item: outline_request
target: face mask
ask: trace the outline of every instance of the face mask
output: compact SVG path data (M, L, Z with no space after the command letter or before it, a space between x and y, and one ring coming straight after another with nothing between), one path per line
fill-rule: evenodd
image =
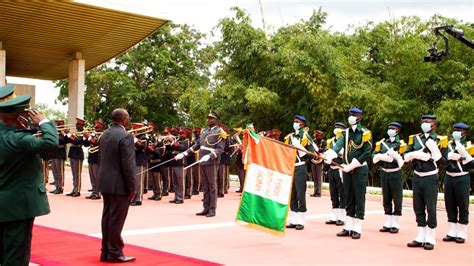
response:
M300 124L298 123L293 123L293 127L295 131L298 131L300 128Z
M460 140L462 137L462 133L459 131L455 131L452 133L452 137L456 140Z
M392 129L388 129L387 134L389 137L395 137L397 134L396 130Z
M355 116L349 116L348 120L349 124L354 125L357 123L357 117Z
M424 122L423 124L422 122L421 128L425 134L426 133L427 133L431 131L431 127L432 128L430 123L428 123Z

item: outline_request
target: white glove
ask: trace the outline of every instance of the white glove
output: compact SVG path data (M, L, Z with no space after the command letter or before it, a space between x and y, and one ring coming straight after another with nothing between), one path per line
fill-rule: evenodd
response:
M428 139L425 144L428 149L429 149L431 153L431 157L434 161L438 161L442 156L437 144L434 140L430 139Z
M353 170L358 167L362 166L358 160L354 158L351 162L351 163L347 165L343 165L343 171L347 173L351 172Z
M385 153L394 159L396 159L397 155L399 155L397 151L396 153L395 149L394 151L393 148L391 148Z
M333 160L334 159L338 157L337 153L333 150L332 149L328 149L325 153L324 151L323 157L326 159L324 160L326 164L331 164Z
M374 155L373 159L373 163L376 164L381 160L380 155L382 154L379 153L375 155Z
M134 143L137 143L138 139L139 138L134 137Z
M461 159L461 154L452 152L449 152L448 155L448 160L450 160L457 161Z
M185 153L184 152L182 153L177 154L174 158L176 160L180 160L184 158L185 157Z
M380 160L385 162L389 162L389 163L393 162L394 158L393 158L387 154L380 154Z
M414 152L408 152L410 153L405 153L404 158L405 162L411 162L414 158Z
M201 162L205 162L209 160L210 160L211 156L208 154L209 155L204 155L200 160Z
M465 147L461 144L457 145L456 144L456 149L459 153L460 155L463 159L462 163L465 164L466 164L473 160L472 156L467 151Z
M456 141L455 150L456 150L461 154L465 149L464 145L463 145L459 142Z
M400 168L404 165L405 162L404 161L402 157L399 153L396 152L390 155L394 160L396 160L397 163Z
M432 156L428 153L426 153L421 150L418 150L413 152L413 158L416 159L424 161L428 161L431 157Z
M306 154L307 153L303 152L307 150L306 149L303 145L298 142L295 142L291 144L296 148L301 149L299 150L298 151L298 156L301 157L305 156ZM305 150L303 151L300 150Z

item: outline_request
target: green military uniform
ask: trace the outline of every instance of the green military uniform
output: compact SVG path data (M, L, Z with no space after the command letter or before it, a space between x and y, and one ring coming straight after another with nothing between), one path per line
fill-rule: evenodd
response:
M38 154L58 146L57 134L55 126L47 120L40 123L42 137L35 137L29 132L17 129L4 123L0 123L0 232L0 265L29 265L32 231L34 217L50 213L43 176L41 170L41 161ZM0 113L21 113L28 105L31 96L16 96L13 92L13 86L9 85L0 88ZM9 95L4 95L4 91L11 91Z
M357 108L353 108L348 111L351 115L349 121L351 127L345 130L332 149L328 150L325 154L332 159L337 157L337 153L344 149L343 154L343 180L346 203L346 212L347 216L343 231L337 234L340 236L350 236L354 239L360 238L365 212L365 200L366 188L368 181L368 170L367 161L371 156L371 150L372 146L371 139L371 131L361 126L358 120L351 121L353 117L359 117L363 112Z
M405 162L413 162L414 173L412 182L413 184L413 208L416 215L416 220L418 228L418 234L414 241L408 244L409 247L419 247L424 246L425 249L429 250L433 249L436 242L435 238L437 223L436 213L438 186L439 177L438 176L438 169L441 164L445 162L442 153L446 153L447 149L447 137L438 137L434 130L430 129L426 129L425 133L410 136L407 151L405 158ZM436 117L431 115L426 115L421 118L425 121L436 121ZM427 125L431 122L424 122L422 126L426 123Z
M468 131L468 125L461 123L454 124L453 140L448 147L448 162L444 184L444 191L445 205L448 217L449 229L447 236L442 240L447 242L454 241L458 243L464 243L467 236L467 227L469 220L469 201L470 179L469 170L474 169L474 161L472 157L474 154L474 147L471 143L466 141L466 137L461 135L461 131Z
M400 154L406 149L406 144L400 138L397 133L402 125L397 122L393 122L389 124L389 128L387 133L389 137L376 143L373 159L374 164L378 164L380 167L380 175L383 198L383 204L386 221L382 228L378 231L383 232L398 233L400 226L400 217L402 214L403 183L401 168L405 164Z

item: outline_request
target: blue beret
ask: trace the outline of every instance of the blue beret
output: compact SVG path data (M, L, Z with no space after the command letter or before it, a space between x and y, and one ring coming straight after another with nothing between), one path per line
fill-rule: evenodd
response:
M469 126L463 123L457 123L452 126L456 129L459 129L468 130Z
M349 108L349 113L357 114L361 114L363 113L361 109L357 108L351 108L350 110Z
M401 128L401 124L398 122L392 122L388 125L391 126Z
M306 118L304 116L300 115L296 115L292 118L295 119L302 121L306 123Z
M423 115L422 118L423 119L437 120L437 117L434 115Z
M341 122L336 122L335 125L335 127L340 127L345 128L345 124Z

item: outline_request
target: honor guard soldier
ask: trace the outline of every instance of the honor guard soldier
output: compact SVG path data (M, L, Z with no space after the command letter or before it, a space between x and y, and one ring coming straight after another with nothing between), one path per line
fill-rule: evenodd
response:
M306 187L307 163L312 157L303 151L297 151L293 182L291 194L290 207L291 212L288 218L288 223L287 228L294 228L297 230L303 230L305 223L305 215L307 210L306 205ZM293 117L293 128L296 132L288 134L285 138L285 143L293 146L302 150L306 150L311 152L315 150L312 145L312 141L313 141L308 133L304 128L306 124L306 118L300 114Z
M84 130L85 122L86 121L80 118L76 118L76 128L77 132L69 133L66 136L66 142L71 144L69 150L68 157L70 161L73 178L73 191L65 196L79 197L80 196L82 176L82 169L84 157L84 153L82 149L83 144L84 140L82 133Z
M99 179L98 181L99 158L99 148L98 144L101 135L100 134L108 128L104 123L100 121L95 121L95 132L88 136L88 138L84 141L83 145L88 148L88 163L89 173L92 189L91 195L87 196L86 199L90 199L95 200L101 199L98 189L98 185Z
M171 132L171 130L167 127L165 127L164 130L163 143L165 147L165 153L162 158L162 162L167 161L173 158L171 145L175 142L176 138ZM169 164L165 164L161 166L162 173L162 177L163 189L162 196L168 196L171 189L171 169Z
M193 170L192 168L188 168L185 172L185 178L184 199L191 199L191 196L193 192L193 184L194 180L193 174ZM190 147L195 143L194 136L192 136L193 132L194 131L190 129L186 129L187 138L189 142ZM186 165L190 165L195 162L196 162L196 157L194 156L189 156L185 158L185 163Z
M192 195L199 195L199 191L201 191L200 172L200 165L196 164L189 169L188 172L191 173L192 179ZM192 147L199 139L201 130L203 130L199 127L195 127L193 131L193 138L191 144ZM188 161L188 165L190 165L198 160L199 160L199 154L200 153L196 152L187 157L189 159Z
M158 201L162 199L162 177L161 170L162 172L161 166L156 166L163 162L162 158L165 154L165 150L166 148L160 135L155 135L150 143L148 143L147 151L149 160L149 165L150 183L152 187L153 195L147 199Z
M204 195L203 205L204 209L195 215L201 216L212 217L216 215L217 199L217 187L216 189L217 168L219 163L220 155L224 150L224 141L227 137L227 134L218 126L220 118L216 112L212 111L207 115L208 127L201 132L199 139L191 148L184 152L176 155L175 159L180 160L189 155L194 155L194 152L199 150L199 161L201 165L201 178Z
M469 201L470 179L469 170L474 169L474 161L472 156L474 155L474 146L466 140L468 127L465 123L458 123L453 125L454 129L452 136L453 140L449 143L448 150L448 163L446 171L446 175L444 181L444 191L445 205L448 217L449 227L449 231L442 241L451 242L455 242L460 244L464 243L467 238L468 223L469 217Z
M136 183L135 185L136 193L135 198L131 201L130 206L138 206L142 205L143 196L144 192L144 175L145 177L144 169L146 166L146 152L147 144L146 137L144 133L133 133L137 136L134 137L135 151L135 158L136 168L135 175L136 173L135 179ZM134 123L131 128L137 132L137 130L144 127L144 125L140 123Z
M448 141L446 136L438 136L435 132L438 123L435 115L423 115L421 128L424 133L410 136L408 144L407 152L404 157L406 162L412 162L414 173L412 181L413 185L413 208L416 215L416 220L418 228L418 233L416 238L411 242L406 245L409 247L424 247L425 250L432 250L436 242L436 230L437 224L436 211L437 203L438 183L439 179L438 175L439 167L445 164L445 159L447 152Z
M181 204L184 202L184 186L185 172L184 167L186 167L186 163L185 158L181 158L183 159L173 161L169 163L171 170L172 181L174 189L174 199L169 201L170 203ZM181 128L178 132L179 136L178 140L173 143L172 148L172 155L175 156L189 149L190 145L190 141L188 137L190 130L186 128Z
M325 152L326 159L330 162L339 155L336 154L343 149L343 181L346 203L346 221L343 230L336 235L342 237L350 236L354 239L360 239L362 230L365 213L365 200L366 188L368 181L368 170L367 161L371 156L372 141L371 138L371 131L362 126L360 123L362 116L362 110L356 108L352 108L348 111L350 115L348 119L350 127L346 129L333 147Z
M338 226L341 226L345 224L346 216L346 204L344 192L344 187L342 181L342 170L340 167L332 165L330 161L324 161L328 166L328 171L327 171L330 194L332 205L332 214L330 220L326 221L326 224L334 224ZM338 139L342 136L345 129L344 123L340 122L336 122L335 127L333 131L334 137L327 140L326 145L326 150L333 149ZM331 161L340 165L343 164L343 159L342 159L344 148L342 148L337 155L338 156Z
M63 129L58 132L58 138L59 146L52 151L51 155L51 159L52 171L54 180L55 190L49 192L51 193L56 194L62 194L64 187L65 168L66 152L66 143L67 143L65 134ZM64 126L64 120L55 120L56 127Z
M218 192L218 197L223 197L225 196L223 195L228 193L229 177L230 155L231 151L230 142L230 138L225 138L227 139L223 140L224 144L224 152L220 155L220 159L218 171L218 178L217 182ZM225 134L230 134L230 133L229 129L225 126L224 125L220 125L221 129L227 133Z
M322 176L323 164L323 159L319 158L315 158L311 159L311 175L313 180L314 186L314 193L309 196L316 197L321 197ZM324 152L325 150L325 142L323 138L323 136L324 132L319 130L314 130L314 140L313 144L315 152L319 154Z
M380 177L382 189L384 213L385 213L386 220L383 226L379 231L382 232L398 233L400 226L400 217L402 214L403 182L401 169L404 163L404 161L401 155L406 151L407 146L400 138L398 134L402 125L397 122L393 122L388 125L387 133L388 137L387 139L383 139L376 143L373 159L373 163L380 165Z

